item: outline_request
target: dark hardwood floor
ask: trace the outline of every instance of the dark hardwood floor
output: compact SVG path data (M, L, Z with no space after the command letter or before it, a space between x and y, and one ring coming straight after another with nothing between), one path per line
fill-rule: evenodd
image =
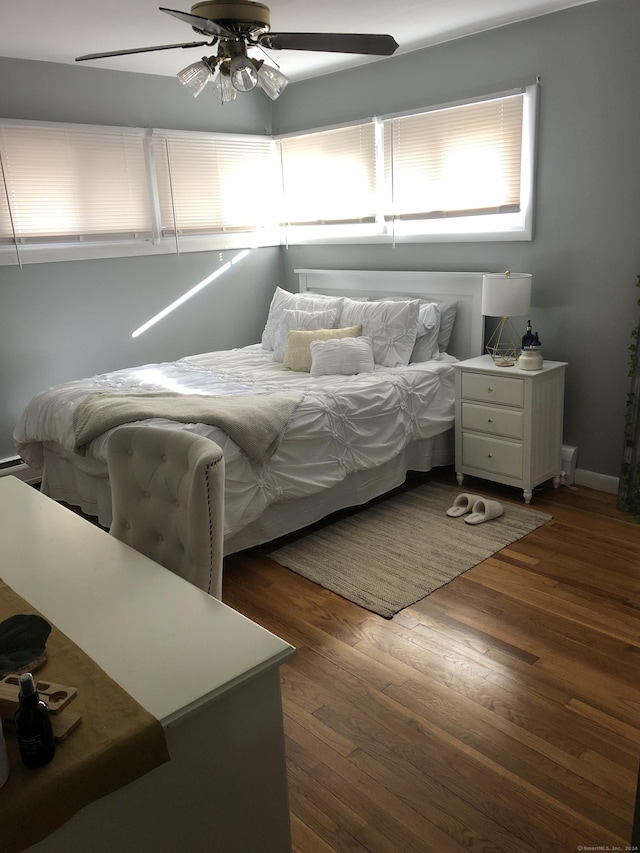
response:
M640 745L640 524L615 509L615 497L585 487L536 490L532 506L551 513L554 519L388 621L372 614L274 563L257 549L226 558L224 601L296 646L298 654L281 668L293 839L296 853L343 851L382 853L452 853L456 851L557 852L587 850L629 850ZM522 501L519 491L468 478L461 489L507 501ZM456 485L452 470L433 477Z

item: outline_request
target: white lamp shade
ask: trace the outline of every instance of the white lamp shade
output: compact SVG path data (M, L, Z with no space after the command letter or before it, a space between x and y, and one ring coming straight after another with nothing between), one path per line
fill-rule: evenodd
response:
M483 286L481 311L484 316L502 317L521 316L528 314L530 309L532 275L525 273L502 273L498 274L484 274L483 279Z

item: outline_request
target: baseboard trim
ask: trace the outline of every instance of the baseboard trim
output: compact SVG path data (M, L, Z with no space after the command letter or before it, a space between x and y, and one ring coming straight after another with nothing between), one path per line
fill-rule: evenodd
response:
M612 494L617 494L619 487L619 478L612 476L577 468L575 472L575 484L584 486Z

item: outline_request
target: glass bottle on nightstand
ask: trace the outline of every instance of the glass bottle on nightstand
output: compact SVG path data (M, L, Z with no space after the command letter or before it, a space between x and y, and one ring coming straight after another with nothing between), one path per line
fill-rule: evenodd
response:
M522 351L518 360L518 368L522 370L540 370L543 366L543 360L541 344L539 340L538 333L532 333L530 320L528 321L525 334L522 339Z

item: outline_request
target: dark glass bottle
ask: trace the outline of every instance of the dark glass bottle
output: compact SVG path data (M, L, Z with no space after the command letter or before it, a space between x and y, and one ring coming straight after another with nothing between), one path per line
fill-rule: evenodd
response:
M521 345L522 343L522 349L526 349L532 346L534 341L534 336L532 333L531 321L529 320L527 323L525 335L522 338Z
M33 768L45 765L53 758L55 751L55 742L47 705L40 699L31 673L22 673L19 678L19 706L14 719L22 761L28 767Z

